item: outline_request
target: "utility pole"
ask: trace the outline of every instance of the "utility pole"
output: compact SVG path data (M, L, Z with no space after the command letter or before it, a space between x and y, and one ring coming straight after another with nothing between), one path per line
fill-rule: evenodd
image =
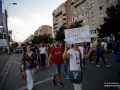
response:
M7 10L5 8L5 19L6 31L6 35L7 47L7 51L9 55L10 53L10 48L9 41L8 28L7 19L8 15L7 14Z

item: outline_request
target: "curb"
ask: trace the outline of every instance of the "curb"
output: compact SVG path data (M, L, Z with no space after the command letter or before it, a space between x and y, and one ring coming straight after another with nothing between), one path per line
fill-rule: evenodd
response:
M3 87L9 73L10 67L11 67L14 55L15 54L12 54L8 61L0 73L0 90L3 90Z

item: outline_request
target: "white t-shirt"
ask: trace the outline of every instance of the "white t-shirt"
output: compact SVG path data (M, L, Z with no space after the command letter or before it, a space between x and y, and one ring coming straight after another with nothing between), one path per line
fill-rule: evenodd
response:
M104 46L105 50L107 50L107 43L106 42L102 42L101 45Z
M79 52L76 51L72 49L69 49L68 51L70 55L70 70L80 70L81 72L80 63L80 57Z
M78 48L80 51L82 56L82 60L83 60L84 48L81 46L78 47Z
M46 47L41 47L39 48L40 54L46 54Z

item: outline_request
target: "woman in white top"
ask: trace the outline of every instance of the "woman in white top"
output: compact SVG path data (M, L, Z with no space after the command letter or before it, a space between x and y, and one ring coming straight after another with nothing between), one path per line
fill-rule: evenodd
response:
M73 44L74 47L71 49L70 48L67 52L68 46L67 42L65 45L65 50L63 54L63 60L67 60L65 59L70 58L70 70L74 70L81 71L80 64L81 66L80 57L81 59L80 55L80 51L78 47L79 47L79 44L77 43ZM76 84L77 83L73 83L74 87L74 90L82 90L82 83ZM86 58L89 58L89 56L92 51L92 49L90 49L88 54L84 55L86 54L83 54L83 59L84 57L86 61L88 59Z
M46 52L46 48L44 44L45 43L41 43L39 50L40 55L42 64L42 70L45 69L45 64Z

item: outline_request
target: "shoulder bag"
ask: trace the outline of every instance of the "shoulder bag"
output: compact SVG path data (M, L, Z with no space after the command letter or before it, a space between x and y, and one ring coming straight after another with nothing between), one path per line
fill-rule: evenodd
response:
M80 63L80 65L81 71L75 70L77 71L73 70L70 70L70 79L71 83L81 84L82 82L82 56L80 50L79 51Z

